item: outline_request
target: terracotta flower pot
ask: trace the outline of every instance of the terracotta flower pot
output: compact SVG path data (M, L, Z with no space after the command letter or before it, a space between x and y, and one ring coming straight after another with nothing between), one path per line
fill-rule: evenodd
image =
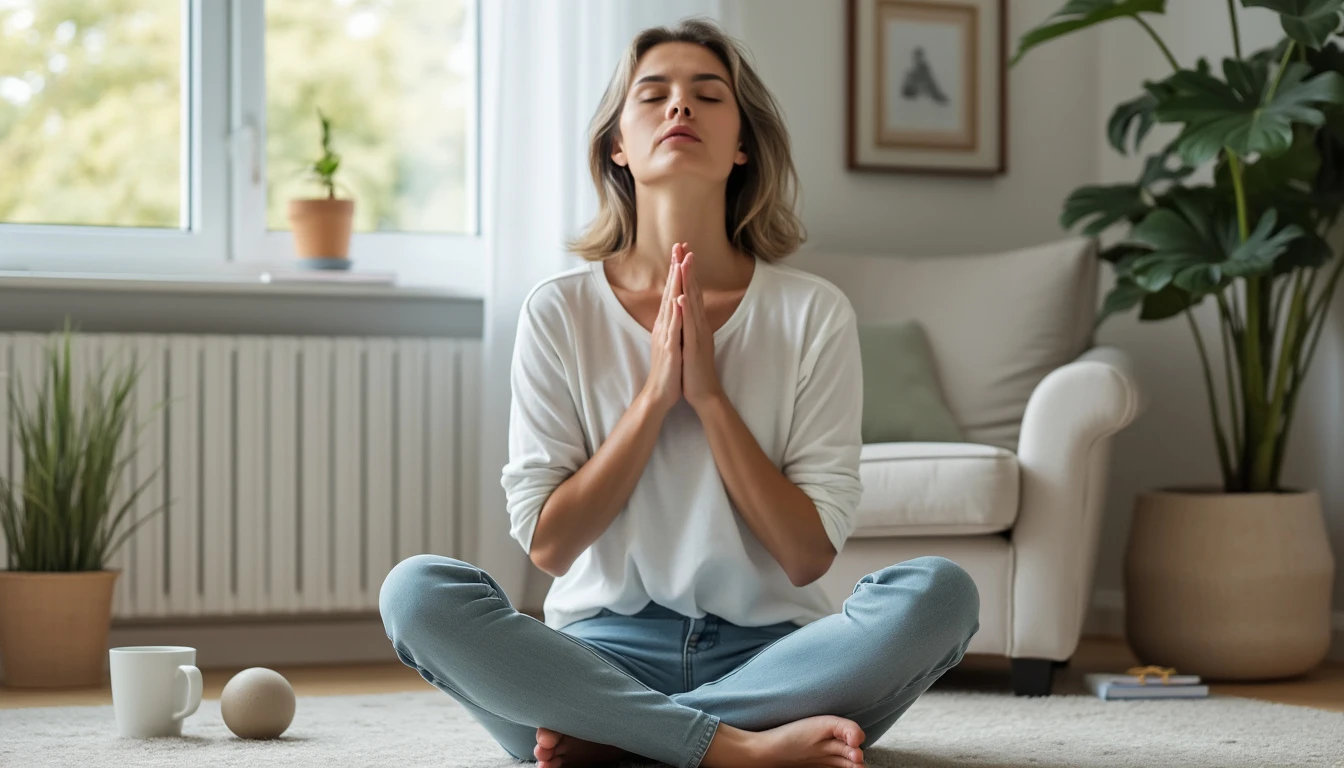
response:
M354 201L347 199L298 199L288 201L288 217L293 233L296 251L300 257L345 259L348 255L352 229Z
M1321 663L1331 642L1331 607L1335 565L1317 491L1225 494L1219 490L1183 489L1146 492L1137 498L1124 564L1126 631L1131 648L1144 664L1167 666L1215 680L1260 680L1300 675Z
M121 569L99 571L57 572L0 571L0 661L3 665L3 683L14 687L94 687L103 685L114 585Z

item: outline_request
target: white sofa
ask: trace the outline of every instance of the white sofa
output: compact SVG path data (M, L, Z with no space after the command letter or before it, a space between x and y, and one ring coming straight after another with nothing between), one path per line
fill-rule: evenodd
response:
M966 652L1004 655L1012 659L1012 686L1018 695L1048 695L1055 666L1066 661L1076 650L1092 590L1112 435L1132 421L1141 409L1140 393L1124 352L1092 345L1100 265L1093 239L1075 239L995 254L914 258L875 254L796 253L782 263L824 276L848 294L861 323L916 318L927 332L944 396L968 443L897 442L864 445L860 472L865 487L857 528L821 582L838 611L860 577L887 565L929 553L944 556L962 565L974 577L981 595L981 626Z

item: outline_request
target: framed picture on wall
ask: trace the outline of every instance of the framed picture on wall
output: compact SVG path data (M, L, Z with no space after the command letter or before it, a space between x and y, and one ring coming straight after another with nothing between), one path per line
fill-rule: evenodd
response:
M994 175L1006 172L1006 0L849 0L847 27L847 165L854 170L967 175Z

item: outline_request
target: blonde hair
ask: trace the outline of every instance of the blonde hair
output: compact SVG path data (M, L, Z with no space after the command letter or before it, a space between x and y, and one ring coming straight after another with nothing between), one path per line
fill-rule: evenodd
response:
M676 27L652 27L639 33L627 48L601 100L589 127L589 163L598 198L598 212L585 231L566 246L587 261L607 260L633 246L636 232L635 181L628 167L617 164L610 158L626 97L641 57L654 46L672 41L700 44L714 53L727 68L741 116L741 143L748 160L744 165L734 165L726 184L726 234L733 247L771 263L795 251L806 239L806 233L794 209L798 200L798 179L791 155L789 136L778 104L754 71L742 46L710 20L694 18L681 21Z

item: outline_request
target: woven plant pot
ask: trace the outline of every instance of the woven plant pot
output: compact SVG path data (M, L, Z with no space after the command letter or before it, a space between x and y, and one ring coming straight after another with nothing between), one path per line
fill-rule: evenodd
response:
M1335 565L1317 491L1227 494L1215 489L1175 489L1143 493L1137 498L1124 564L1126 634L1130 646L1143 663L1170 667L1213 680L1263 680L1299 675L1317 666L1327 654L1331 639L1331 607Z

